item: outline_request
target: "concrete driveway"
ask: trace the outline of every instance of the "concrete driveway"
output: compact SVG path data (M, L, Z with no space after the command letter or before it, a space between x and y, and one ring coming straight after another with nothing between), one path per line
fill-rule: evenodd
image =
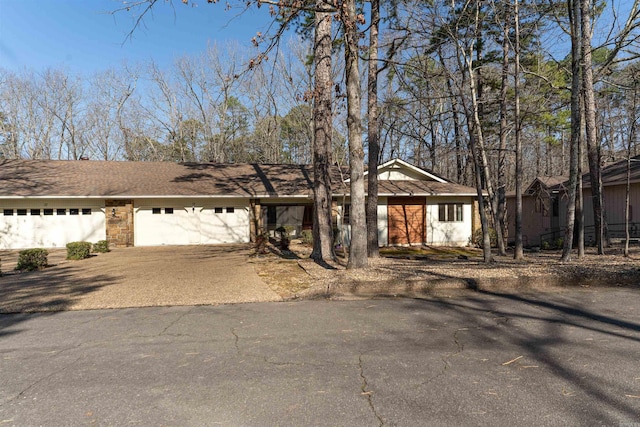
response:
M253 266L248 262L251 251L247 245L222 245L218 246L176 246L117 248L110 252L79 261L65 261L66 250L55 250L50 252L49 263L54 265L42 271L26 273L17 273L10 271L15 265L17 251L0 253L5 276L0 277L0 313L32 311L46 311L153 306L200 305L281 300L280 296L269 288L257 275Z

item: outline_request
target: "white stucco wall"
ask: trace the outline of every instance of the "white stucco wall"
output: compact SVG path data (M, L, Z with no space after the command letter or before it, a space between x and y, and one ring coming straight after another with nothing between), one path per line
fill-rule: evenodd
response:
M429 197L427 200L426 213L427 217L426 221L427 227L427 244L436 246L440 245L445 246L463 246L468 244L470 240L472 231L472 213L471 198L467 197ZM440 203L463 203L463 221L459 222L439 222L438 207Z
M74 199L40 199L22 200L18 199L8 200L0 200L0 249L54 248L63 247L68 243L76 241L86 241L94 243L106 239L105 217L103 200ZM44 215L44 209L53 209L53 215ZM13 215L4 215L5 208L13 210ZM26 209L26 215L17 215L18 209ZM57 215L57 209L65 209L65 215ZM78 215L70 215L70 209L78 209ZM91 209L91 213L83 215L81 209ZM39 214L32 214L32 209L40 209Z

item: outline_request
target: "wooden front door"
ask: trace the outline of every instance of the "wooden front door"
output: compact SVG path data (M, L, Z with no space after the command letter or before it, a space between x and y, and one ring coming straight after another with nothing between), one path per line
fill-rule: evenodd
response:
M388 236L389 244L403 244L424 243L426 240L426 225L425 227L426 216L425 197L390 197L388 200Z

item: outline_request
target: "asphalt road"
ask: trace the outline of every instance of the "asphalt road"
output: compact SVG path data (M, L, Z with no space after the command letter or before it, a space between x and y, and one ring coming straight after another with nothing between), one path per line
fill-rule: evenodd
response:
M469 292L461 296L429 300L310 301L305 302L83 311L0 316L0 426L163 425L179 426L246 425L264 426L281 425L372 426L380 425L487 426L591 425L640 426L640 313L637 290L574 291L560 294L530 294L510 295Z

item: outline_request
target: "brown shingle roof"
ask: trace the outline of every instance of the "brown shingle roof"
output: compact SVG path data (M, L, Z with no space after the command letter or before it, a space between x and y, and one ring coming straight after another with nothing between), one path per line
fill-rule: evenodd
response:
M450 183L444 183L433 181L403 180L378 180L378 195L383 196L408 195L420 196L439 195L454 195L477 196L476 188ZM334 193L340 193L344 192L344 187L334 188ZM348 195L348 186L346 189Z
M283 197L298 196L311 197L313 185L313 171L311 166L303 165L226 164L198 163L93 161L3 160L0 163L0 197L160 197L183 196L272 197ZM475 195L475 188L449 183L441 183L433 181L388 181L380 180L379 185L379 195ZM350 191L348 183L341 185L341 179L347 179L348 175L343 170L343 176L335 166L332 170L333 192L339 194Z
M626 159L613 163L609 164L601 169L603 185L622 185L626 183L627 165L627 160ZM640 178L640 156L631 157L630 166L630 182L637 182ZM590 188L591 184L589 172L587 172L582 176L583 182L583 186L586 188Z
M0 162L0 196L80 197L186 196L238 196L242 197L289 196L307 196L311 194L313 174L310 166L294 165L222 164L182 164L166 162L65 161L4 160Z

